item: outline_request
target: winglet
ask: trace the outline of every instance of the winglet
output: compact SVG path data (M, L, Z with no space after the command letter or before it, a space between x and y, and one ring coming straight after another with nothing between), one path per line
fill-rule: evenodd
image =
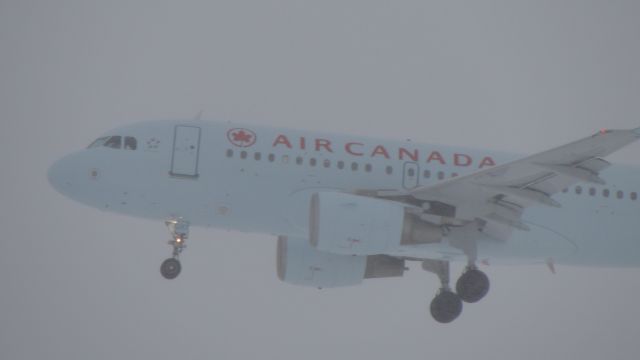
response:
M633 129L632 131L636 136L640 137L640 127Z

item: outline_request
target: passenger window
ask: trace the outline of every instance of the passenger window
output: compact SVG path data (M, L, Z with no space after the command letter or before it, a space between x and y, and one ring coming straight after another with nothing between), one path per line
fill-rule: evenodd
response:
M289 156L287 155L283 155L282 158L282 163L284 164L288 164L289 162Z
M427 179L431 177L431 171L429 170L424 170L423 175L423 177Z
M386 174L391 175L393 172L393 167L391 166L387 166L386 169Z
M260 152L256 152L254 155L254 159L257 161L260 161L261 159L261 154Z
M127 150L136 150L137 148L137 142L136 138L128 136L126 136L124 142L124 149Z
M358 163L354 162L351 165L351 170L353 171L357 171L358 169Z
M366 164L365 167L365 171L367 172L371 172L372 170L372 165L370 164Z
M575 189L575 193L579 195L582 194L582 188L581 186L577 186Z
M409 168L407 172L407 175L410 177L414 177L415 175L415 169L411 168Z
M596 194L596 189L592 187L592 188L589 189L589 195L591 196L595 196Z
M636 192L631 192L630 195L630 199L634 201L637 200L638 196Z
M345 164L344 161L338 161L337 165L338 169L344 169Z
M440 173L439 171L437 175L438 179L438 180L442 180L446 177L445 176L444 172L440 171Z
M241 159L246 159L248 155L249 154L245 151L241 151L240 156Z
M608 198L610 194L610 191L608 189L604 189L602 193L605 198Z
M298 165L302 165L303 163L303 158L299 156L296 159L296 164Z
M106 147L117 149L121 149L122 145L122 137L120 136L111 136L104 144L105 148Z
M617 191L616 196L618 199L622 199L624 198L624 194L623 191Z
M269 162L274 162L275 160L275 155L273 154L269 154L268 158Z
M454 177L458 177L458 173L455 173L455 172L451 174L451 177L456 178Z
M233 157L234 151L232 149L228 149L226 152L226 156L230 158Z
M311 158L309 162L310 164L310 166L315 167L317 163L317 160L315 158Z
M325 159L323 163L323 164L325 168L329 168L331 164L331 161L329 159Z

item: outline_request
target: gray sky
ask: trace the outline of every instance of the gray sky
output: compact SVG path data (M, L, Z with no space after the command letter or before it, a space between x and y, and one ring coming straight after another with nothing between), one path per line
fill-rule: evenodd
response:
M414 267L404 279L371 281L360 287L319 291L282 284L275 277L275 241L271 237L193 228L181 278L168 283L159 276L158 265L169 254L168 235L162 223L104 213L76 204L56 193L46 182L46 170L55 159L85 146L103 131L139 120L192 117L201 109L207 118L332 131L480 147L526 153L565 143L604 127L623 128L640 126L640 2L634 1L256 1L44 1L0 0L0 180L0 223L4 232L0 244L0 359L20 359L329 359L449 358L456 359L539 359L543 358L630 359L640 353L639 269L592 269L561 267L554 277L543 267L488 267L493 289L482 303L465 307L462 317L449 326L435 324L427 309L438 285L436 278ZM638 144L612 156L612 160L638 164Z

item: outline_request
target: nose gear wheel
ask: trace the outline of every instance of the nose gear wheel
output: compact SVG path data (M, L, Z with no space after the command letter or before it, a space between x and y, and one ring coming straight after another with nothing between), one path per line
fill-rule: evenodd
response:
M181 219L173 219L165 222L173 239L167 243L172 246L172 257L167 259L161 264L160 271L162 276L166 279L175 279L180 274L182 266L179 260L179 256L186 248L186 239L188 238L189 228L189 223Z
M167 258L161 265L160 269L162 276L166 279L174 279L180 274L181 270L181 264L178 259L174 258Z

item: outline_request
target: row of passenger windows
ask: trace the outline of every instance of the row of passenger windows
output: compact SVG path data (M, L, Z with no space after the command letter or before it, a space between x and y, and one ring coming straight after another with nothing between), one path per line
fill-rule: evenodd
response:
M129 136L108 136L99 138L89 145L88 148L104 147L116 149L122 149L124 144L124 150L137 150L137 142L136 138Z
M332 164L331 160L325 159L320 161L315 158L308 158L308 165L312 167L321 166L325 168L330 168ZM424 170L421 175L424 179L436 178L443 181L447 175L442 171L433 173L429 170ZM347 165L346 161L339 160L334 165L339 169L345 169ZM352 162L348 167L353 171L358 171L360 168L360 164L356 162ZM587 191L581 186L576 186L574 191L578 196ZM242 159L248 159L251 155L246 151L240 151L238 156ZM608 198L612 195L610 189L604 189L600 192L603 197ZM262 161L262 153L256 151L252 156L255 161ZM615 198L620 199L625 199L625 193L621 190L615 192ZM305 164L305 159L299 156L295 158L295 163L300 166ZM363 166L365 172L372 172L374 166L368 163ZM385 174L392 175L394 170L392 166L389 165L385 167ZM411 168L407 170L407 176L412 177L416 176L416 169ZM272 153L266 155L269 162L276 162L276 155ZM628 197L635 202L638 198L638 192L631 192ZM595 188L592 187L588 189L588 195L596 196L598 192ZM290 162L290 157L282 154L281 161L286 164ZM234 150L228 149L225 155L230 158L235 156ZM457 177L458 173L451 173L450 177ZM569 192L569 188L562 191L565 193Z
M319 160L315 158L310 158L306 162L304 158L298 155L295 159L295 165L303 165L307 162L310 167L321 166L325 168L330 168L333 162L329 159ZM349 168L353 171L357 171L361 168L361 164L357 162L352 162L349 164L344 161L340 160L335 162L335 167L342 170L342 169ZM429 170L424 170L422 173L423 178L428 179L433 177L442 180L446 178L446 174L441 170L434 174ZM362 167L365 172L369 173L373 171L373 165L369 163L363 165ZM242 159L248 159L251 155L246 151L240 151L238 156ZM262 160L262 153L256 151L252 156L254 160L258 161ZM385 166L385 173L389 175L393 175L394 169L391 165ZM412 177L417 176L416 169L411 168L407 170L407 176ZM268 162L272 162L276 161L276 155L271 153L267 155ZM234 150L229 149L225 152L227 157L231 158L235 155ZM290 157L287 155L282 155L281 160L285 164L290 162ZM457 177L458 173L452 173L450 177Z
M122 149L124 144L124 150L137 150L137 142L136 138L128 136L124 137L120 136L109 136L99 138L89 145L88 148L105 147L116 149ZM322 162L322 166L326 168L331 168L331 160L325 158ZM603 189L601 195L606 198L610 198L611 194L610 189ZM318 160L315 158L309 158L309 165L313 167L318 166ZM359 163L353 161L350 166L352 171L359 171ZM257 162L263 158L261 152L254 152L253 157ZM624 199L625 195L623 191L619 190L615 194L616 199ZM431 178L432 174L430 170L424 170L422 174L425 179ZM440 171L436 173L437 180L443 180L446 176L444 172ZM340 160L335 164L338 169L345 169L345 162ZM407 176L412 177L416 176L416 170L412 168L407 170ZM295 161L297 165L304 165L304 157L298 156ZM372 172L373 166L368 163L364 165L364 172ZM634 201L638 199L638 192L631 192L628 197ZM597 190L592 187L588 189L589 196L597 196ZM240 159L247 159L249 155L247 151L240 151ZM389 175L393 174L393 167L389 165L385 167L385 172ZM583 194L583 188L577 185L574 192L578 195ZM267 156L268 162L275 162L276 156L272 153ZM289 163L289 155L282 155L282 163ZM226 155L230 158L234 156L234 151L228 148ZM450 177L457 177L458 173L452 173ZM567 193L570 189L564 189L563 192Z
M591 196L597 196L599 192L601 196L607 198L615 196L615 198L620 199L624 199L625 195L624 191L620 190L616 191L614 195L609 189L604 189L600 192L595 188L592 187L587 190L581 186L576 186L574 190L576 195L582 195L583 193L587 193ZM629 198L634 201L638 200L638 196L637 192L629 192ZM564 189L563 192L565 193L569 192L569 189Z

